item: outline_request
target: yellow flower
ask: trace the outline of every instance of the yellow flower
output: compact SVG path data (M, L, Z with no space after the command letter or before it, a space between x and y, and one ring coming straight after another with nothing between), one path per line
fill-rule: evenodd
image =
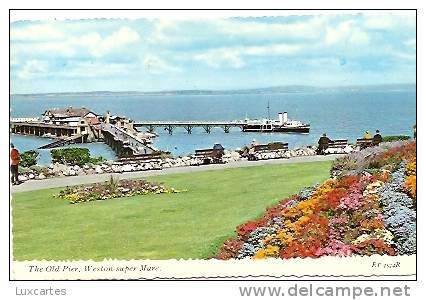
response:
M259 249L255 254L253 257L255 259L262 259L266 257L266 251L263 249Z

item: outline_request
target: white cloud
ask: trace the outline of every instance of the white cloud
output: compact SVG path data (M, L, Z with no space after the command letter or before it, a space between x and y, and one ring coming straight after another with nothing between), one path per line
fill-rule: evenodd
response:
M401 51L391 51L390 54L391 55L399 60L408 61L414 62L416 59L416 54L414 53L409 53Z
M237 19L223 19L216 22L218 29L225 33L237 36L262 37L297 37L301 39L309 38L310 39L318 37L319 29L326 23L327 19L323 16L313 16L307 20L288 23L270 23L255 21L240 21Z
M408 47L414 50L416 49L416 39L411 39L404 42L404 44Z
M197 61L201 61L212 67L217 68L224 65L228 65L236 69L244 67L246 64L243 58L249 56L285 56L297 53L302 47L298 45L286 44L272 44L274 45L238 47L224 47L211 49L194 55L193 58Z
M411 13L398 14L380 13L373 14L365 14L363 20L364 18L364 27L371 29L379 29L383 30L383 29L387 30L395 28L410 28L410 29L415 27L415 14Z
M26 62L22 69L18 70L16 74L19 79L30 79L34 77L40 77L40 75L44 75L44 73L46 73L48 65L47 62L38 60L31 60Z
M193 20L178 20L156 19L151 22L153 29L147 38L147 41L152 44L162 44L164 45L176 43L189 43L195 41L200 37L205 38L202 34L197 36L191 36L191 27L196 28L205 28L206 32L210 33L212 39L221 38L246 38L253 41L261 39L280 39L295 38L299 40L314 39L318 39L322 33L320 31L324 24L328 21L328 17L324 16L313 16L308 19L287 23L281 23L277 18L277 22L263 22L259 20L248 21L239 19L209 19L201 21Z
M200 61L205 63L211 67L218 68L224 65L229 65L235 68L242 68L245 64L241 57L241 55L238 50L234 49L220 48L218 49L211 50L201 53L197 54L193 57L196 61Z
M134 30L128 27L121 27L120 29L112 33L104 38L102 38L100 34L96 32L89 33L77 38L71 38L67 43L70 48L80 46L87 49L92 56L99 57L112 52L117 49L120 49L138 41L140 38L139 34Z
M154 55L146 55L143 61L143 66L145 70L145 71L151 74L162 74L168 72L177 72L181 70L179 68L168 63L164 60Z
M334 27L328 27L325 38L325 45L335 45L339 44L344 45L364 45L368 44L370 39L367 33L360 28L354 21L345 21Z
M35 41L53 41L60 40L65 38L65 34L57 28L53 22L51 22L44 24L37 24L25 26L26 27L11 28L10 35L12 41L22 41L26 42Z
M73 35L72 33L66 34L51 27L54 25L37 25L29 26L24 29L15 30L14 36L17 40L11 44L13 55L35 53L43 54L50 53L67 57L72 57L78 53L80 49L86 50L90 54L95 57L101 57L118 49L122 49L127 46L136 42L140 39L138 32L128 27L122 27L103 38L98 32L92 32L79 36ZM18 42L23 40L34 42L30 44ZM53 34L46 36L41 33L48 33Z
M106 78L104 77L123 75L129 73L129 69L132 67L127 64L109 63L95 62L78 62L70 64L66 69L57 71L56 75L61 78Z

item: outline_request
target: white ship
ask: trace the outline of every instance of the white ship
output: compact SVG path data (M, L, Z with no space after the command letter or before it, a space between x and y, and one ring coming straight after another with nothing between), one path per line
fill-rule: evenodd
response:
M247 118L239 121L243 124L242 129L245 132L277 132L300 133L309 133L310 128L310 124L300 122L300 121L288 119L288 115L286 111L282 113L278 113L278 119L273 120L268 118L260 119L251 119Z

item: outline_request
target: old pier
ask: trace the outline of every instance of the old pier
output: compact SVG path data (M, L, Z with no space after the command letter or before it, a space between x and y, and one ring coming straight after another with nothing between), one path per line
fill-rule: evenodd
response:
M59 147L73 143L104 142L112 148L119 157L125 157L150 154L158 151L150 145L150 136L137 131L133 125L132 121L124 117L112 116L107 112L106 116L100 116L85 108L74 108L71 107L63 109L51 109L44 112L41 118L12 118L10 122L10 129L12 133L17 134L51 138L55 140L39 148L46 149Z

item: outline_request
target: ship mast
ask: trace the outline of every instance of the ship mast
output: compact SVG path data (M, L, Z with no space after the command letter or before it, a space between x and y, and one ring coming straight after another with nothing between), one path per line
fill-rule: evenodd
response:
M270 104L268 99L268 107L267 105L268 113L268 120L270 120Z

